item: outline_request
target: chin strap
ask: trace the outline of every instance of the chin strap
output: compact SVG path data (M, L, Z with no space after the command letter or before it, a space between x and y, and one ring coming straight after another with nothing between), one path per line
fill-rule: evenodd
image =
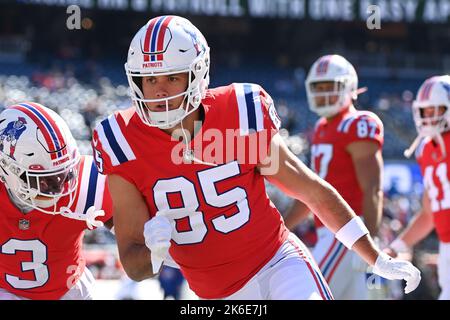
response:
M183 153L183 158L186 163L191 163L193 162L199 164L207 165L215 167L218 165L216 164L202 161L202 160L196 158L193 150L191 150L189 145L190 141L188 141L187 136L185 130L183 126L183 119L181 122L181 130L183 134L185 143L185 149Z
M419 145L421 141L424 137L420 135L418 135L412 143L409 148L404 151L404 156L408 158L410 158ZM441 134L437 134L431 138L436 141L438 143L441 150L442 157L446 158L446 150L444 141Z
M87 225L90 230L94 229L94 227L98 228L103 226L104 225L102 221L99 221L95 219L100 216L104 216L105 214L104 210L96 210L94 206L91 206L86 212L85 214L76 213L71 211L70 208L66 207L61 207L60 212L61 215L67 218L83 221L85 221Z
M404 150L404 152L403 153L406 158L410 158L411 156L414 152L418 146L422 139L421 135L417 136L408 149Z

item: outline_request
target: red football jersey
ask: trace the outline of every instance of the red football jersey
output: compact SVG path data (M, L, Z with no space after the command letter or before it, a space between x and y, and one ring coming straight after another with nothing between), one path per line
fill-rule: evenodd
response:
M446 132L442 134L444 141L447 157L443 157L439 144L428 138L423 139L416 151L416 157L422 173L424 186L428 196L436 230L438 236L441 242L450 242L450 190L449 173L448 168L450 164L450 132Z
M270 97L260 86L252 84L235 84L208 90L202 104L204 111L204 120L200 130L190 142L190 149L194 151L195 158L203 162L182 162L180 149L184 145L161 130L143 124L133 108L117 112L100 123L94 132L93 144L99 168L106 174L118 174L136 186L144 196L149 210L149 219L159 211L174 219L175 227L172 235L171 256L177 263L192 289L199 297L211 299L226 297L243 287L272 257L288 235L280 214L267 197L263 176L256 171L256 164L263 159L272 137L278 131L280 122Z
M375 141L381 150L383 143L383 125L380 119L372 112L346 109L330 120L323 117L318 120L315 127L311 150L311 168L322 178L331 184L342 196L349 204L356 214L363 215L363 194L359 185L351 156L346 150L347 146L353 142L360 141ZM322 222L315 216L316 227L323 226Z
M80 277L85 267L85 261L81 254L83 233L87 226L85 221L71 219L58 215L46 214L37 210L24 214L12 203L4 184L0 182L0 197L2 205L0 217L0 287L16 295L31 299L47 300L61 298ZM80 178L76 197L70 209L74 212L86 213L87 209L93 205L97 208L105 210L105 216L96 219L107 222L112 216L112 201L110 197L106 180L106 176L99 175L92 156L82 156L80 166ZM68 196L59 200L68 203Z

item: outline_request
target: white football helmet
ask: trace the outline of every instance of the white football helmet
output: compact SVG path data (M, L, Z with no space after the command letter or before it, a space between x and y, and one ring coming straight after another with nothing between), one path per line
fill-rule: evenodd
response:
M314 112L320 116L329 117L333 116L343 109L349 106L353 100L357 100L357 95L358 77L354 68L345 58L339 55L327 55L318 59L312 66L308 74L305 82L308 101L310 110ZM315 92L314 85L321 82L334 82L334 90L327 92ZM315 97L325 97L325 105L318 106ZM338 96L338 100L333 105L330 101L330 96Z
M445 75L443 76L437 76L427 79L421 86L418 91L416 98L413 102L412 106L413 110L413 116L417 131L422 136L434 136L443 132L449 129L450 119L450 75ZM434 116L430 117L423 117L423 109L429 107L434 107ZM439 107L445 107L445 111L443 114L439 115Z
M127 61L125 67L126 73L131 90L131 96L139 116L146 125L164 129L174 127L185 117L198 108L209 84L209 69L210 63L209 48L203 35L189 20L176 16L160 16L152 19L136 33L129 48ZM185 91L173 96L157 99L145 99L142 90L142 77L168 75L179 73L189 73L188 85ZM147 102L151 103L158 102L166 103L166 110L161 112L152 112L145 106ZM184 95L184 100L178 108L169 111L168 101Z
M435 138L440 145L444 155L446 154L441 133L450 129L450 75L444 75L442 76L435 76L428 79L422 84L417 93L416 99L412 102L413 117L418 134L418 136L409 148L405 152L405 157L410 157L422 138L425 137ZM425 108L433 108L433 116L425 116L424 112ZM440 109L444 110L441 115Z
M62 118L55 112L37 103L28 102L10 106L0 113L0 179L12 195L23 204L48 214L59 214L62 206L70 207L74 200L78 182L78 173L80 157L76 143L68 127ZM57 202L64 196L68 196L66 201Z

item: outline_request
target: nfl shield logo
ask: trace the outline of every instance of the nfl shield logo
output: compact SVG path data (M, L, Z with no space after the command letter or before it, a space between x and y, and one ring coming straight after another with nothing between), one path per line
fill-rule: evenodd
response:
M30 221L25 219L20 219L19 222L19 229L22 230L28 230L30 226Z

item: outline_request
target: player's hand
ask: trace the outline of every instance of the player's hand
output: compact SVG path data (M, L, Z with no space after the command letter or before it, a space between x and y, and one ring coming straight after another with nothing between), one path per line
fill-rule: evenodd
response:
M416 289L420 282L421 278L420 271L409 262L407 261L392 258L385 253L381 252L378 257L373 268L372 272L380 276L389 280L405 280L406 282L405 293L407 294L411 292Z
M162 215L157 215L145 223L144 228L144 234L145 242L146 246L150 249L151 253L151 261L153 270L153 274L157 274L162 265L163 262L168 254L168 251L171 245L171 236L173 228L171 223L168 218Z

